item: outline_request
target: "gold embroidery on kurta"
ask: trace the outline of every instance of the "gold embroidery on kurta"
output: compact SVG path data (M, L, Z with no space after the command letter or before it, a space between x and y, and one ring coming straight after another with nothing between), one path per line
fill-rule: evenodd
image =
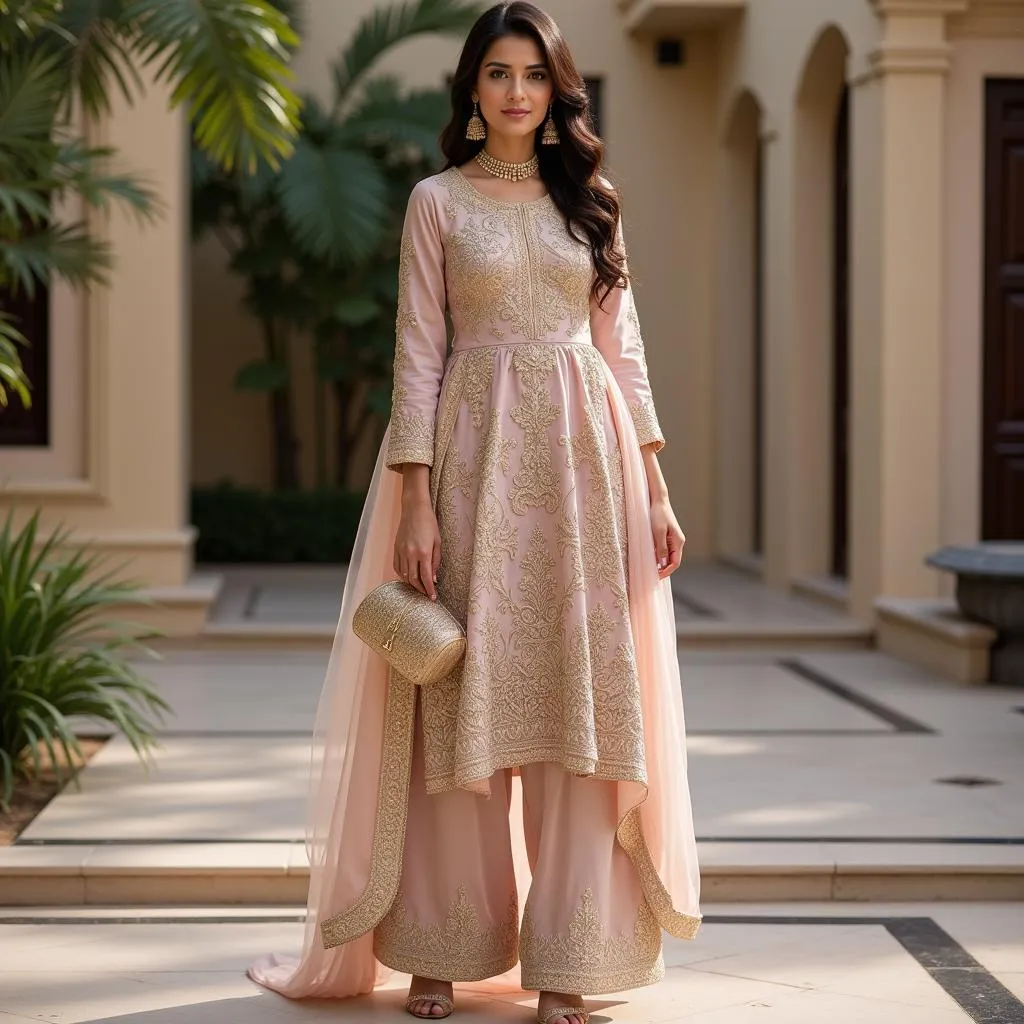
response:
M572 236L566 228L564 218L550 197L525 203L505 202L487 197L468 181L462 173L453 168L438 177L447 189L446 211L450 220L459 222L448 236L446 249L453 308L458 327L480 338L483 332L504 339L507 330L537 342L561 330L565 337L573 337L589 323L589 289L594 276L590 247Z
M571 378L582 379L587 398L578 433L559 439L559 472L576 480L558 516L525 501L516 512L511 496L546 463L554 472L553 452L537 460L524 459L527 437L518 442L504 435L507 418L491 407L478 428L468 399L463 402L450 452L440 472L439 522L442 536L441 598L466 624L470 642L464 664L422 694L427 791L436 792L462 785L474 789L497 769L550 759L577 773L642 782L646 777L638 683L629 630L621 459L611 420L601 356L589 346L536 344L465 350L455 355L464 382L502 371L504 380L515 382L516 409L540 408L562 359ZM476 462L470 471L462 454L463 443L476 447ZM532 524L522 539L517 523L521 518ZM539 445L551 448L547 429ZM561 478L552 479L561 495Z
M509 506L516 515L523 515L528 507L540 507L551 513L557 512L560 496L560 478L554 467L549 429L562 413L562 408L550 400L550 380L557 367L557 353L552 347L542 345L516 346L512 359L513 366L520 379L520 403L509 411L510 418L524 431L520 471L514 475L509 493Z
M410 408L407 384L409 365L406 332L417 329L418 322L415 310L410 305L410 282L413 263L417 258L414 242L407 232L401 240L399 271L399 286L396 319L396 336L393 375L392 406L387 463L393 465L408 462L432 463L434 452L434 426L422 412Z
M636 398L627 405L631 415L640 445L655 442L657 451L664 447L664 438L657 417L652 397L648 395Z

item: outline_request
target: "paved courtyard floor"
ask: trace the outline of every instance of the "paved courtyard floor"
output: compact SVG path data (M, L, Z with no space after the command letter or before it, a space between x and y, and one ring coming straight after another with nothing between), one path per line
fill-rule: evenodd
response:
M937 679L925 671L872 651L772 653L683 650L681 659L689 738L690 778L698 836L709 841L954 840L1019 840L1024 854L1024 712L1024 693L1007 688L969 688ZM327 657L326 652L196 652L168 652L164 661L142 666L175 710L165 725L154 766L145 771L124 739L114 738L83 772L81 790L67 789L22 834L21 842L92 844L166 841L288 842L301 840L308 769L308 738Z
M1024 902L1024 852L1024 690L965 687L857 645L848 623L794 600L736 584L730 573L709 569L677 596L683 625L681 663L688 728L690 779L703 875L705 925L696 943L666 942L666 982L628 995L592 999L596 1022L643 1022L891 1024L1024 1024ZM300 946L306 873L303 820L309 762L308 737L329 651L262 645L258 648L167 650L162 661L139 663L172 706L152 764L144 770L122 738L113 738L83 772L81 789L66 789L0 857L0 1021L214 1024L399 1019L404 978L396 976L373 997L347 1004L295 1004L263 991L244 978L245 965L265 951L296 952ZM319 583L287 572L235 580L223 593L220 625L258 630L311 622L329 636L341 583L321 573ZM468 1021L530 1022L532 1003L512 979L460 989L458 1014ZM713 641L737 625L763 625L770 647ZM811 646L831 636L838 642L832 651Z
M664 1022L818 1024L1010 1024L1024 1020L1024 925L1020 906L927 904L854 906L791 905L715 906L696 942L666 941L666 980L655 987L588 1000L596 1022ZM408 979L396 974L372 996L346 1003L292 1002L258 988L243 975L248 962L268 951L295 952L302 941L301 915L276 908L233 911L38 911L0 918L0 1022L45 1021L55 1024L114 1021L118 1024L280 1024L335 1020L402 1021L401 1002ZM529 1023L535 995L517 990L515 973L493 982L456 988L459 1017L468 1022Z

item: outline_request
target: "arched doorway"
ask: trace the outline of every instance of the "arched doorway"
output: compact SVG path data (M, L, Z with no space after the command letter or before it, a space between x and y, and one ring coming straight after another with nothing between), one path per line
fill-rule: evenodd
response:
M848 565L849 453L849 385L850 101L846 83L848 43L840 30L831 25L818 36L807 57L797 95L794 144L794 238L793 337L790 478L793 484L789 529L789 571L792 579L846 577Z
M762 553L764 546L764 496L765 482L764 425L765 412L764 297L765 210L762 106L750 91L742 93L733 104L723 132L723 165L720 183L718 295L716 305L716 500L717 552L728 557L745 558Z
M849 89L844 83L839 102L834 143L833 234L833 309L832 354L833 398L832 533L831 571L834 576L846 578L848 572L848 523L850 462L849 457L849 389L850 285L849 262L850 243L849 222L850 200L850 144Z

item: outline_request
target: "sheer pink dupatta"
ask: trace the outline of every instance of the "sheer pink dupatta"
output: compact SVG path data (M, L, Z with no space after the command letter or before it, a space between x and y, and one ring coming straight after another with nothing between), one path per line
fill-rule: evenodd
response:
M310 867L310 886L303 948L299 958L268 955L251 966L248 974L257 982L291 998L342 998L368 993L389 974L373 956L372 926L357 939L331 949L322 948L318 923L357 904L368 888L384 746L387 665L351 633L352 614L368 590L393 577L393 544L401 512L401 475L385 468L386 434L369 487L347 576L337 631L316 718L307 838ZM685 729L677 654L674 611L669 583L658 579L650 523L648 488L641 451L629 411L613 374L606 370L613 419L622 451L628 546L630 612L640 679L649 785L619 782L619 838L636 865L649 902L662 927L671 934L692 939L699 921L699 876L686 771ZM523 886L529 883L521 816L513 810L512 829L517 876Z
M310 865L310 883L304 941L300 959L272 954L251 965L248 974L257 982L292 998L315 997L342 998L369 992L387 973L372 954L372 929L353 942L331 949L323 949L317 923L355 903L366 889L370 868L382 761L388 666L351 632L352 614L368 591L395 575L393 568L394 540L401 512L401 475L385 468L386 433L371 480L345 582L339 621L315 721L306 841Z

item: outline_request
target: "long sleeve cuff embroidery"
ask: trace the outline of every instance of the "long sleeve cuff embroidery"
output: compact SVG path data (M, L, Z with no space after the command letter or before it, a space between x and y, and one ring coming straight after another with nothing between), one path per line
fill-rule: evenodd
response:
M428 439L433 428L420 417L397 416L392 415L391 430L386 457L386 466L391 469L406 463L419 463L432 466L434 453L432 441ZM415 418L415 425L406 421Z
M653 398L649 395L630 401L628 405L640 447L650 443L656 443L655 452L660 452L665 445L665 438L658 420Z

